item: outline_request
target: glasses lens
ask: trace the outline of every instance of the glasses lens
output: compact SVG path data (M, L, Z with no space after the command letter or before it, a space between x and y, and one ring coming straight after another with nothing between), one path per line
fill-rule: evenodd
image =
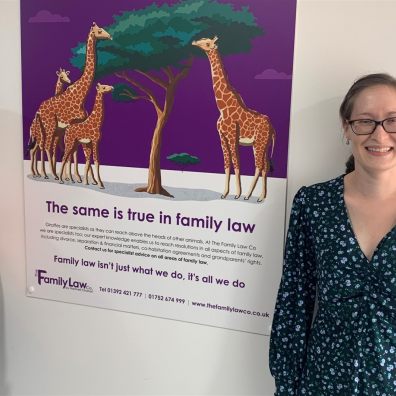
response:
M359 120L356 120L352 122L352 126L353 130L356 134L370 134L372 133L374 129L376 124L375 121L367 119L363 119ZM395 126L393 127L396 131L396 116L395 119Z
M396 133L396 117L392 117L387 119L383 121L384 129L389 133Z

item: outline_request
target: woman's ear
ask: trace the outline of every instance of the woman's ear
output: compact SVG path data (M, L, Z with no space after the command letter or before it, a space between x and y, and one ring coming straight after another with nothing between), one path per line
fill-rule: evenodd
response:
M350 137L350 127L347 121L345 120L343 120L342 123L343 134L346 139L349 139Z

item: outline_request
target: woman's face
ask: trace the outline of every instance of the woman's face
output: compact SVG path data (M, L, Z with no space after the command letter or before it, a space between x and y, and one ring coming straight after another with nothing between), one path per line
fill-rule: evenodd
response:
M355 169L361 168L369 172L382 172L393 169L396 173L396 133L387 133L381 125L377 125L375 131L370 135L356 135L348 124L344 124L344 131L346 138L350 140L352 145L352 153L355 159ZM390 117L396 117L396 89L385 85L377 85L365 89L356 96L350 120L364 119L368 119L380 121Z

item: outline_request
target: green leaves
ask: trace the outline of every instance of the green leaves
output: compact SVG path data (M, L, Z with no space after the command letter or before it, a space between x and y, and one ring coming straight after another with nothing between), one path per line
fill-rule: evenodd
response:
M98 59L96 73L96 78L125 70L157 71L168 66L180 67L181 63L192 56L204 56L203 52L191 45L192 41L201 38L219 36L218 46L222 54L245 52L250 49L252 39L263 33L260 27L256 24L254 16L246 6L238 10L234 5L219 3L215 0L183 0L173 5L164 4L160 6L153 4L143 9L127 11L113 17L114 23L104 27L113 37L113 41L97 41L97 48ZM79 43L72 51L71 63L82 69L85 61L85 43Z
M176 154L176 153L167 157L167 159L172 161L180 165L187 165L196 164L200 162L200 159L187 153L182 153Z

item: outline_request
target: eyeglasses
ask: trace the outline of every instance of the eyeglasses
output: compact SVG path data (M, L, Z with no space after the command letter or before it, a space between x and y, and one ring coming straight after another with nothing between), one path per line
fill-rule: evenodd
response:
M373 119L366 119L348 120L347 122L351 127L352 131L357 135L369 135L373 133L377 127L377 126L381 125L384 130L388 133L396 133L396 117L391 117L385 119L381 121L371 120Z

